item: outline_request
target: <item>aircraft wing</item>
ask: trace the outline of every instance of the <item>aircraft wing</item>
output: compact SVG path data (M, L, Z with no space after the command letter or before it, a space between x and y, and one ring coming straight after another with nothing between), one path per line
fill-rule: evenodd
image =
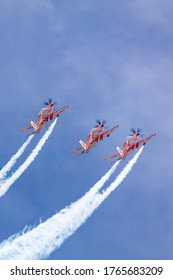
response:
M109 160L115 157L119 156L119 153L114 153L116 154L111 155L106 158L105 159L105 160ZM121 159L120 157L118 160Z
M84 154L82 153L87 153L93 148L96 146L96 142L93 142L86 151L82 146L79 146L74 149L72 151L71 149L71 153L73 153L81 149L83 149L83 151L78 155Z
M64 107L56 111L51 113L50 115L50 119L53 119L54 117L58 117L63 111L69 108L68 104L67 106Z
M101 140L105 137L109 137L110 133L112 132L120 126L118 125L117 125L112 128L104 132L100 135L98 137L99 140ZM98 140L96 139L95 139L96 141Z
M147 137L144 139L136 143L136 148L137 148L141 145L145 145L147 141L151 139L152 137L156 136L156 133L153 134L148 137Z
M73 153L83 148L81 147L83 146L78 146L78 147L72 150L71 149L71 153Z
M30 126L24 127L25 128L21 129L21 132L23 132L29 129L33 128L32 125L28 125Z

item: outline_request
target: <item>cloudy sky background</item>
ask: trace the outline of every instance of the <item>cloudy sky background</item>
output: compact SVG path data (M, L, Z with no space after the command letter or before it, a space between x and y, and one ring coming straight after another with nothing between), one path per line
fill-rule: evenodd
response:
M132 171L121 185L95 212L80 229L57 250L50 255L49 259L173 259L172 188L172 145L173 139L172 126L173 112L172 108L173 100L172 90L173 86L173 32L172 23L173 3L169 0L134 0L130 1L112 0L79 1L21 0L9 1L1 0L0 5L0 93L1 142L0 161L2 167L25 141L27 133L19 132L31 119L36 120L38 112L47 98L52 97L57 103L57 108L69 105L70 109L62 113L52 134L37 158L22 176L0 200L0 242L23 229L25 225L37 225L41 219L45 220L86 193L111 166L103 158L114 152L115 145L121 146L131 127L141 128L145 137L155 132L157 136L149 142ZM119 123L120 128L88 154L77 158L69 151L78 145L78 139L84 139L98 118L107 120L109 128ZM35 137L25 153L15 166L14 171L30 153L44 132ZM125 166L127 161L121 163L109 182L111 183L121 169Z

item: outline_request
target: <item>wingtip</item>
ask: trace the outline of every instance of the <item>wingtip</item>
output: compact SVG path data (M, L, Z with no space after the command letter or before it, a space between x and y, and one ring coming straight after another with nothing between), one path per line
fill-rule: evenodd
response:
M106 161L110 160L109 159L109 157L103 159Z

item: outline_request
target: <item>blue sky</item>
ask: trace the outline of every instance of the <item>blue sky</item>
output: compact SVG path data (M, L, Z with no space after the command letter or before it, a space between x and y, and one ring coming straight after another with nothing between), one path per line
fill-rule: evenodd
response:
M38 112L47 98L52 97L57 103L58 108L69 105L70 109L62 113L52 134L37 158L27 170L0 201L0 240L2 241L23 229L25 225L37 225L41 219L44 221L55 213L84 195L111 166L103 158L114 152L115 145L121 146L131 127L141 127L145 136L157 132L158 136L149 142L132 171L118 189L112 193L77 232L73 235L57 250L50 255L49 259L173 259L173 227L171 215L173 208L171 198L173 194L172 185L172 144L173 140L172 127L173 113L172 109L173 37L172 21L173 3L169 0L144 0L122 1L118 0L58 1L41 0L31 1L22 0L8 1L0 2L0 68L1 138L0 161L2 167L25 141L25 134L20 132L30 119L36 120ZM87 155L77 158L69 152L78 145L77 139L85 139L88 132L95 124L97 118L106 119L109 127L119 123L120 128ZM43 134L36 135L25 153L12 170L14 172L32 150ZM110 180L110 184L118 173L126 165L127 160L120 165Z

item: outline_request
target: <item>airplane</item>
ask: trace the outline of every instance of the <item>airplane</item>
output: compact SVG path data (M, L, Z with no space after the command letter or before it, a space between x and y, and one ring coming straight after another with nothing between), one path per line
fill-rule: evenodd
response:
M72 150L71 149L71 153L73 153L81 149L83 149L83 150L79 155L84 153L88 153L91 149L95 147L98 141L103 140L104 137L109 137L110 133L115 130L115 129L119 127L119 125L117 125L110 129L104 132L102 132L104 128L106 121L104 120L101 122L100 120L96 120L97 124L94 128L91 129L88 135L88 137L86 141L79 140L80 146Z
M29 121L30 123L30 125L26 127L25 127L20 131L23 132L29 129L33 128L34 130L32 133L27 136L28 137L32 135L40 132L45 126L45 124L51 120L56 117L59 117L60 114L69 107L68 105L60 109L53 112L53 107L56 103L57 102L52 102L52 99L50 98L49 97L48 102L43 102L45 103L43 104L48 106L43 108L39 112L37 121L35 122L31 120Z
M141 130L139 127L136 132L134 128L133 127L130 131L134 134L131 134L127 137L125 141L122 149L118 146L115 147L117 151L118 152L105 158L105 160L109 160L115 157L119 157L116 161L112 162L114 163L119 160L124 159L129 155L133 153L136 148L139 148L139 146L144 145L146 144L148 140L149 140L153 137L156 136L156 133L153 134L148 137L145 138L141 140L139 140L139 137L144 137L140 134Z

